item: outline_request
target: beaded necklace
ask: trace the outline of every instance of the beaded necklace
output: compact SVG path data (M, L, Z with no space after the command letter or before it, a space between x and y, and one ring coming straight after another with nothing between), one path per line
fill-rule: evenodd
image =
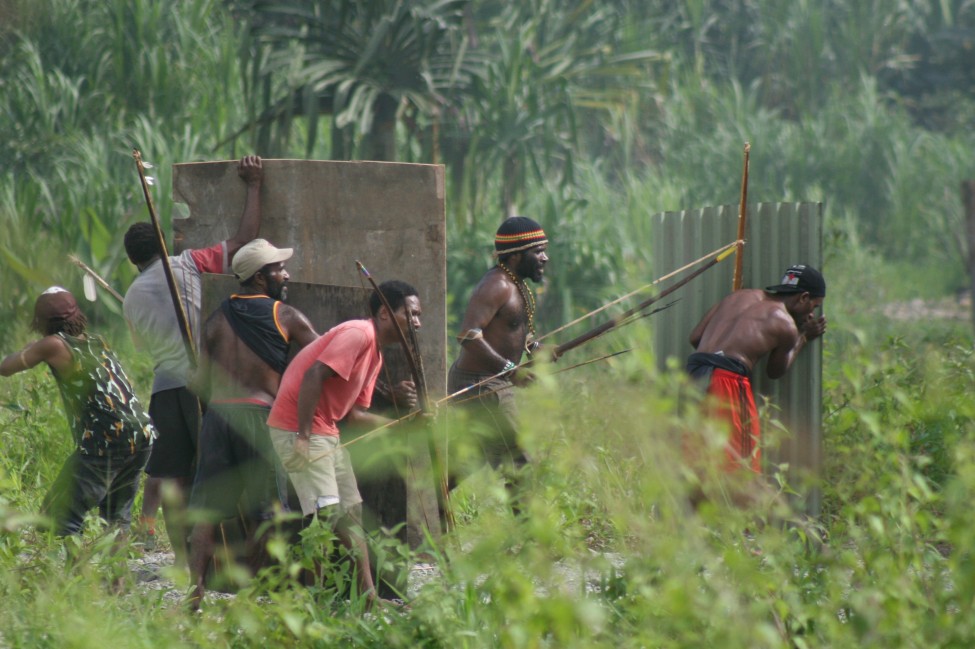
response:
M497 263L498 267L510 278L517 288L524 302L528 323L529 336L526 340L526 346L528 343L528 339L533 339L535 336L534 319L535 307L535 300L532 292L529 286L511 270L507 267L499 260Z

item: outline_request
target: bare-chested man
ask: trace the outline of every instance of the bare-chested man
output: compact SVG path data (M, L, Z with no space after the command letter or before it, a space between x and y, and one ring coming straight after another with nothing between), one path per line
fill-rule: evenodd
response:
M199 374L196 383L209 405L201 428L198 466L190 502L199 515L213 515L194 526L191 538L190 567L194 588L189 601L191 608L197 608L204 594L207 567L213 555L216 521L238 516L238 507L249 522L248 554L251 559L259 552L259 541L251 536L261 520L273 511L273 504L278 498L276 461L266 422L288 360L289 344L293 341L300 349L316 339L317 334L307 317L296 309L285 304L289 276L284 263L293 253L292 248L278 249L263 239L256 239L241 247L234 258L232 267L241 284L241 292L230 296L207 319Z
M789 267L780 284L764 289L749 289L733 292L710 309L690 335L690 343L697 351L688 358L687 369L691 376L708 384L708 393L721 403L718 415L729 422L732 432L725 450L730 468L746 466L756 473L761 471L760 427L749 375L756 364L768 354L767 375L775 380L785 374L807 342L822 335L826 328L826 317L814 315L814 311L822 305L826 292L825 279L816 269L803 265Z
M466 447L475 462L467 464L470 470L486 461L495 468L517 469L527 463L527 457L517 441L517 415L512 387L528 385L534 377L527 369L516 369L533 344L535 301L526 279L541 283L548 257L546 253L548 240L540 225L527 217L516 216L505 220L497 231L495 241L497 264L485 274L475 289L467 307L458 338L462 350L448 374L448 389L452 393L477 384L471 395L482 395L463 404L470 414L470 427L462 439L458 439L452 446ZM451 486L467 472L452 463Z

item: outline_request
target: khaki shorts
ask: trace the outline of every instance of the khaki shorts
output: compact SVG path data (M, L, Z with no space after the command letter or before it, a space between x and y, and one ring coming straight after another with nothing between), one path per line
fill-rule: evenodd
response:
M339 510L344 513L362 502L348 452L339 446L339 438L334 436L311 434L310 439L310 457L314 460L309 467L301 471L288 473L300 502L303 516L308 516L324 508L338 505ZM272 427L270 431L273 447L283 463L287 463L293 452L295 432L277 429Z

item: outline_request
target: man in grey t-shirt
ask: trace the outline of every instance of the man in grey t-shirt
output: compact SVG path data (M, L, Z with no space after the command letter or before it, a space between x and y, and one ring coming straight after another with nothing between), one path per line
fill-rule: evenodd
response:
M194 475L197 440L200 423L200 408L198 399L187 387L190 377L190 362L183 343L162 262L160 249L152 223L142 222L131 226L125 235L125 248L130 261L141 271L125 295L123 311L137 346L151 353L154 363L154 378L149 413L159 434L147 465L140 532L147 535L147 541L154 542L156 512L161 504L177 562L186 561L185 527L182 520L188 489ZM246 156L238 162L238 174L247 186L246 201L237 232L229 239L204 249L188 250L169 259L196 347L199 343L202 300L201 273L229 273L231 261L238 249L258 235L261 221L260 192L263 176L262 162L258 156ZM164 490L173 496L161 503Z

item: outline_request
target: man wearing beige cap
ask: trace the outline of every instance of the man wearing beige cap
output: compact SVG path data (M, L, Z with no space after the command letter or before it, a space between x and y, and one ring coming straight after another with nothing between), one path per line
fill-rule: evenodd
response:
M148 458L154 432L149 420L116 357L102 338L87 332L87 322L72 293L54 285L37 298L32 328L43 337L0 361L0 375L7 376L30 369L44 362L48 366L61 394L75 446L43 502L42 510L53 519L55 532L59 535L80 534L87 511L97 506L102 518L124 530L128 530L133 502L138 489L140 475Z
M194 587L187 604L193 609L199 607L205 590L207 566L213 556L216 522L242 514L246 531L246 553L251 569L259 568L262 545L254 535L259 525L274 514L275 504L287 497L278 489L277 475L286 480L272 447L266 422L288 359L290 343L301 349L318 337L307 316L285 303L289 276L284 263L294 254L291 248L277 248L264 239L256 239L243 246L234 257L232 268L240 283L241 291L228 297L209 317L204 328L200 366L193 386L208 404L200 432L198 462L189 504L199 522L194 525L190 542L190 569Z

